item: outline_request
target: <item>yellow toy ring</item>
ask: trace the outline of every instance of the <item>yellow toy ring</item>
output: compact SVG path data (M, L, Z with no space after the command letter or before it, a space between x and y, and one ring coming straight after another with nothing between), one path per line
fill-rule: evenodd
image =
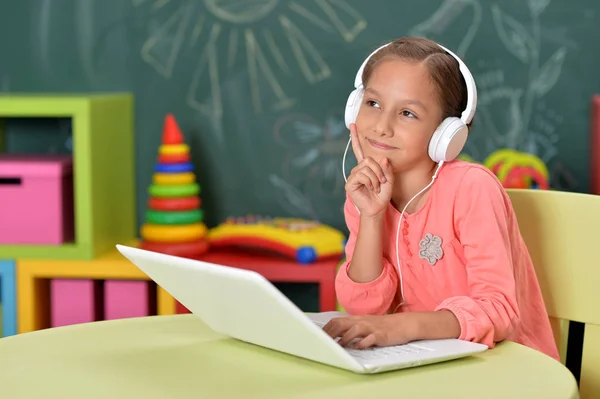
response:
M182 225L166 225L144 224L141 229L141 234L144 239L148 241L159 242L174 242L191 241L205 237L208 229L204 223L192 223L194 224Z
M507 149L500 149L490 154L486 159L485 159L483 163L486 168L493 170L498 163L507 161L507 159L511 158L518 154L517 150Z
M170 145L161 145L159 148L159 153L165 155L173 155L184 154L189 153L190 150L188 145L186 144L172 144Z
M194 182L195 178L194 174L189 172L184 172L180 173L174 173L170 174L166 173L155 173L153 176L153 182L158 185L183 185L190 184Z

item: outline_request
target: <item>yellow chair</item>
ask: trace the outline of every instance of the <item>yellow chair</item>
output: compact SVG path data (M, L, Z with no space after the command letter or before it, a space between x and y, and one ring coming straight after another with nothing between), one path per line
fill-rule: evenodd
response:
M550 317L563 364L566 356L569 321L585 323L585 333L581 363L580 392L581 398L600 398L600 251L600 223L600 196L556 191L516 189L507 189L516 213L520 229L532 258Z

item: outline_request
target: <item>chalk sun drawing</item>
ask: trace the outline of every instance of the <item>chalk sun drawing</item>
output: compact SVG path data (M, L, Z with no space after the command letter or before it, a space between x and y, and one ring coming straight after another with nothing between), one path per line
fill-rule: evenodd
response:
M236 63L244 63L242 68L247 74L252 108L255 113L291 108L296 101L286 89L284 79L290 79L295 71L309 84L315 84L331 77L332 71L317 47L299 27L299 23L307 20L316 28L339 37L344 41L351 42L368 26L365 19L344 0L314 0L310 1L276 0L130 0L136 8L147 8L149 18L160 22L150 30L147 38L141 47L141 58L155 69L156 73L170 80L185 52L199 53L191 77L186 99L188 106L207 116L221 118L223 114L222 84ZM288 53L281 50L289 47ZM227 51L216 51L223 48Z

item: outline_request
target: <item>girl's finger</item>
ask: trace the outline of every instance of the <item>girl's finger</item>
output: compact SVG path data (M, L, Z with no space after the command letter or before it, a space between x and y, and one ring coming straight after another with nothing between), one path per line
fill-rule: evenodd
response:
M338 338L345 332L349 325L349 323L343 318L337 318L331 320L325 325L323 329L328 335L334 339Z
M380 187L381 183L378 177L372 169L367 166L365 166L358 171L357 176L361 174L367 176L370 182L370 186L375 192L379 193L380 191Z
M355 176L351 181L349 178L348 183L349 187L353 187L355 189L359 188L363 186L367 188L372 191L375 191L375 187L374 189L372 181L365 173L360 172L355 175Z
M353 122L350 126L352 148L356 158L359 163L364 159L364 157L361 145L359 141L356 125Z
M369 167L374 172L381 183L385 183L387 180L387 178L383 169L382 165L377 162L372 158L371 157L367 157L361 162L363 163Z
M376 345L376 335L371 333L354 344L354 348L359 349L364 349L369 348Z
M389 159L386 157L381 160L381 165L382 171L386 179L386 181L393 182L393 173L391 165Z
M361 338L362 338L360 325L359 324L355 324L350 328L343 334L338 342L341 346L346 346L351 343L354 339Z

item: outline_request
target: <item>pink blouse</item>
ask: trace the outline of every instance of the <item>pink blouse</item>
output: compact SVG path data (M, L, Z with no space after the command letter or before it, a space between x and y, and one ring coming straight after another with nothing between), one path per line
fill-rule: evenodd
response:
M494 174L483 166L456 160L443 165L423 207L414 213L404 215L400 232L399 253L400 265L396 264L396 248L395 241L400 213L390 204L386 212L383 251L383 271L379 277L368 283L356 283L348 277L347 270L352 258L360 222L359 215L351 200L347 197L344 209L346 222L351 233L346 248L346 261L340 268L336 278L336 293L340 304L348 313L356 315L378 315L396 312L417 312L449 310L457 317L461 328L460 339L482 343L491 348L501 340L511 340L540 351L556 359L559 357L546 310L530 256L519 231L517 220L508 196ZM401 268L405 303L396 311L400 298L398 266Z

